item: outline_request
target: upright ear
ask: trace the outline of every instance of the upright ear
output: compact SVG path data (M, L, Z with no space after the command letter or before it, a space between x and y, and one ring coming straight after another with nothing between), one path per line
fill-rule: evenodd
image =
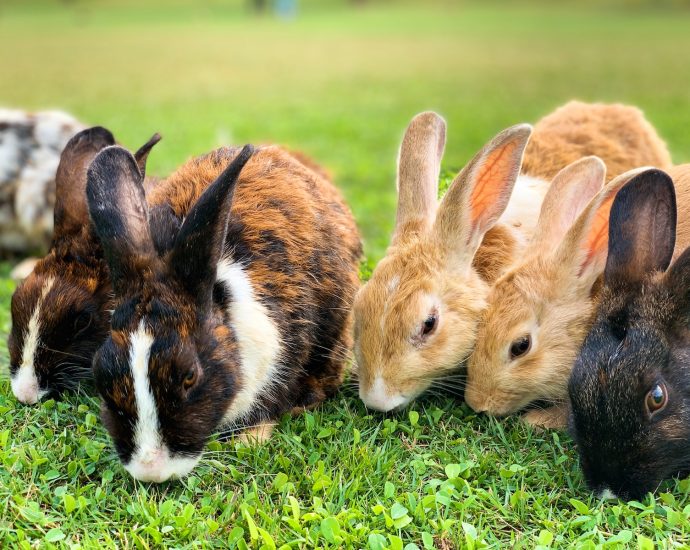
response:
M618 194L611 209L609 236L609 252L605 270L605 279L607 283L615 281L637 284L652 272L666 269L671 261L675 244L677 211L675 192L672 180L666 173L657 169L648 169L639 173L624 186Z
M222 256L235 185L241 171L254 152L252 145L246 145L217 179L204 192L190 210L177 235L170 260L173 271L188 292L197 299L197 304L201 311L208 311L217 272L217 265Z
M155 133L142 147L140 147L134 155L135 160L141 174L142 180L145 176L146 170L146 164L149 154L152 149L162 138L162 137L159 133Z
M690 309L689 305L690 299L690 246L683 251L666 273L666 284L673 292L678 299L678 304L684 313L683 318L687 319L690 314Z
M56 176L56 201L54 213L54 232L55 238L80 232L84 226L89 223L89 216L85 193L87 175L87 169L94 158L103 148L116 144L111 132L102 127L93 127L80 132L71 138L61 154Z
M596 281L604 271L609 247L609 222L612 206L619 191L645 169L635 169L621 175L610 182L593 198L577 218L572 226L567 232L556 252L556 260L559 264L571 266L576 276L582 283L581 287L585 292L589 292Z
M549 253L554 251L561 242L567 232L590 201L601 189L605 181L606 167L602 160L597 157L591 156L581 159L563 168L554 178L543 200L539 217L531 243L530 248Z
M432 112L424 112L414 117L407 128L399 151L397 181L398 203L393 241L404 237L411 232L428 230L432 225L437 206L438 183L440 172L440 166L446 139L446 123L440 116Z
M507 129L500 133L477 154L455 178L439 207L433 230L440 245L458 265L470 265L475 253L487 231L494 226L506 208L520 171L523 154L532 130L531 125L521 124Z
M90 215L101 243L110 268L110 275L116 293L122 293L126 288L149 264L155 253L149 227L147 207L142 184L143 180L134 157L124 148L113 146L105 149L96 156L88 170L86 193Z

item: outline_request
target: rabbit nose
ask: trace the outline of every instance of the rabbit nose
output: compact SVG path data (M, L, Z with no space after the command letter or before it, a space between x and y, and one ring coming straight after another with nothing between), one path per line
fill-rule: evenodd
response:
M377 376L368 390L363 389L365 388L360 383L360 396L366 407L383 412L387 412L403 405L407 402L407 398L399 392L391 392L390 394L385 382L381 376Z
M27 374L27 370L22 367L15 377L11 379L12 390L15 396L22 404L33 405L37 403L40 397L38 380L33 372Z

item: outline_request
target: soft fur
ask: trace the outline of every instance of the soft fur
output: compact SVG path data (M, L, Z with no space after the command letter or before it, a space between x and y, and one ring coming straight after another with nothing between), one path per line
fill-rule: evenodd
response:
M503 214L518 176L523 152L530 134L529 125L515 126L499 134L477 154L457 176L440 204L437 199L440 164L445 142L445 122L436 113L421 113L411 121L402 142L398 167L398 208L394 236L386 256L379 264L355 300L355 354L358 372L360 396L368 407L385 411L405 405L430 386L434 380L458 368L472 348L479 319L488 289L486 278L495 277L512 261L524 237L519 223L495 225ZM426 323L434 324L430 331L424 328ZM538 205L532 205L534 216L538 210Z
M676 208L673 185L663 172L652 170L641 174L620 191L613 205L610 222L610 248L606 266L602 296L595 319L575 363L568 389L572 405L570 428L578 447L581 464L589 487L601 495L640 500L664 480L677 474L686 475L690 470L690 333L688 329L690 322L690 250L686 250L665 273L673 255L676 220ZM666 400L659 410L649 408L648 395L657 386L663 389Z
M116 294L111 333L94 360L96 385L103 399L103 419L124 464L136 478L159 481L185 473L169 465L178 459L187 472L197 462L208 438L216 431L260 427L262 433L284 413L312 407L334 393L341 383L350 342L350 311L356 289L361 246L354 219L337 190L327 180L278 147L264 147L255 151L224 148L188 162L149 194L150 208L144 203L140 176L127 152L118 148L105 149L89 170L88 194L91 214L104 247ZM238 339L241 332L257 319L235 318L231 312L236 297L222 284L214 286L220 261L231 261L248 275L253 293L278 329L278 342L266 340L244 349ZM147 375L155 403L158 447L144 451L137 447L138 407L130 348L137 330L148 330L153 341ZM264 347L280 346L274 377L242 414L233 414L238 396L248 384L242 353L261 354ZM172 235L172 251L162 259L155 254L149 221L154 217L168 222ZM153 465L147 457L153 455L163 462ZM255 337L271 339L266 332ZM195 377L188 386L185 377Z
M619 104L594 104L571 101L540 120L535 126L533 135L527 147L522 169L524 173L550 181L561 169L583 157L593 155L600 157L606 164L608 181L633 168L645 166L667 169L671 167L671 158L666 145L638 108Z
M595 157L588 157L562 170L556 177L544 200L535 235L525 254L526 258L497 280L491 289L478 333L476 346L468 362L465 400L475 410L501 416L517 412L531 404L539 402L557 405L528 412L525 417L531 423L549 427L564 427L566 422L565 403L567 380L575 357L591 321L607 253L608 217L614 195L637 171L622 174L598 192L587 206L587 201L603 184L605 172L603 163ZM526 338L531 343L525 354L513 356L510 349Z
M92 230L85 198L86 172L89 165L100 150L115 143L112 134L104 128L95 127L79 132L69 141L62 152L56 176L56 198L53 241L47 255L36 263L31 272L18 287L12 297L12 326L8 343L10 355L10 373L14 393L20 401L33 405L41 396L56 395L65 390L91 380L91 363L93 355L107 334L111 305L111 290L107 266L99 243ZM35 312L38 325L36 350L32 357L24 357L25 341L30 334L29 325ZM137 158L143 170L150 149L161 138L157 134L137 152ZM18 385L17 373L21 366L34 371L33 383L24 382Z

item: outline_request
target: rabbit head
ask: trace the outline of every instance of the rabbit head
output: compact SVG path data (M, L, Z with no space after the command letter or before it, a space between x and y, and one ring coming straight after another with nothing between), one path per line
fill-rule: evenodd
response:
M526 258L496 281L491 290L478 334L476 346L468 362L466 401L474 410L500 416L515 413L533 403L542 401L560 404L565 400L568 377L575 357L590 323L606 259L609 212L616 193L637 171L629 172L617 178L604 187L605 169L603 162L595 157L587 157L570 165L558 173L544 199L535 233L526 253ZM546 417L536 411L531 414L535 422L547 422ZM564 425L565 418L559 413L556 420Z
M484 307L488 286L473 263L484 236L495 224L505 210L520 169L521 159L531 131L529 125L518 125L501 132L482 149L456 177L440 204L437 199L440 165L445 143L446 122L435 113L427 112L416 116L410 124L402 141L398 164L398 205L394 235L386 256L377 266L370 279L357 295L354 307L355 329L355 355L358 372L360 397L369 408L385 411L403 406L430 387L435 380L460 367L473 346L480 314Z

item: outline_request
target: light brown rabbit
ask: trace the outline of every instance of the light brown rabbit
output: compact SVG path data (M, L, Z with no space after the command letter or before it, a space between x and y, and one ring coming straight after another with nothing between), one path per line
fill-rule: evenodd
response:
M477 335L476 347L468 362L465 401L476 411L501 416L518 412L531 404L547 401L551 406L535 409L524 414L526 422L547 427L564 427L566 418L564 401L567 395L567 382L576 354L589 327L598 298L597 294L608 251L608 220L610 208L617 192L626 182L644 169L636 169L621 175L602 188L605 176L604 163L595 157L587 157L565 168L558 174L544 199L535 235L525 252L525 260L511 269L495 282L487 299L488 305ZM582 205L597 187L601 189L583 210Z
M526 240L521 229L506 224L496 225L505 210L519 173L523 152L531 131L530 125L518 125L501 132L482 149L456 177L440 204L437 199L440 164L444 148L446 124L440 116L427 112L416 116L411 122L402 141L398 165L398 186L399 198L394 235L386 257L381 261L355 300L355 355L358 368L360 396L368 407L384 411L403 406L431 385L432 380L456 368L473 348L477 326L489 287L480 274L499 272L513 260L521 242ZM539 205L533 201L525 218L537 217Z
M608 181L638 166L652 166L665 170L671 167L671 157L666 145L640 109L632 106L617 104L585 103L578 101L570 101L538 121L526 150L522 168L523 173L551 181L561 169L585 156L596 155L606 163Z

